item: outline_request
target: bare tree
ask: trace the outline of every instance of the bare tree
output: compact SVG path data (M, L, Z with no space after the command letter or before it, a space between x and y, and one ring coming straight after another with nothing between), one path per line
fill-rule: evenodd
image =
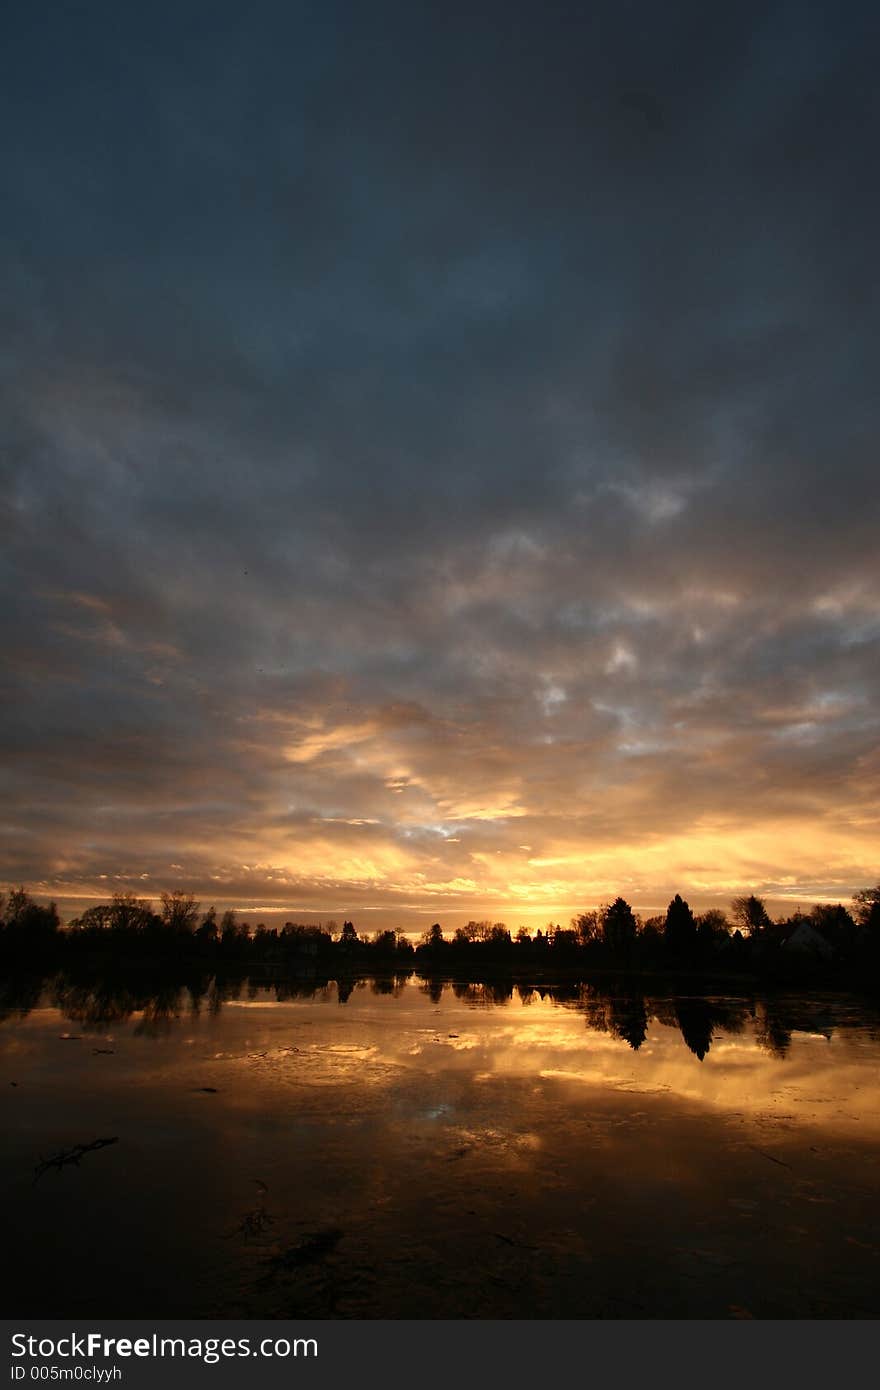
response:
M739 928L747 935L753 935L770 925L770 919L765 906L764 900L754 895L735 897L731 903L731 913Z

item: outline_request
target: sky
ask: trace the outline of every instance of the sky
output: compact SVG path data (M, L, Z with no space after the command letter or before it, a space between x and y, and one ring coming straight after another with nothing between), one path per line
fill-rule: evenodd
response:
M14 0L5 10L0 77L0 391L2 810L0 876L75 909L117 891L191 890L203 901L297 919L352 917L359 928L455 926L472 917L538 926L622 894L642 910L661 909L676 890L704 907L753 889L778 904L843 899L880 878L880 588L877 463L878 23L874 7L851 4L223 4L36 6Z

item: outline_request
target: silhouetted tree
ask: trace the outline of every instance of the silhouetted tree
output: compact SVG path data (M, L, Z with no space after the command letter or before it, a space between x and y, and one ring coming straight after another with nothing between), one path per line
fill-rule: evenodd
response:
M655 915L645 921L639 934L639 951L640 961L646 966L656 966L661 963L663 951L665 927L665 915Z
M602 931L599 912L595 910L581 912L571 919L571 927L581 945L587 945L600 939Z
M463 927L459 929L465 939L470 942L478 942L488 940L491 934L492 928L492 924L487 920L478 921L470 920Z
M664 929L665 941L668 949L675 956L687 956L692 951L697 939L697 929L693 914L687 902L677 893L667 908Z
M841 904L818 904L810 912L810 921L828 943L838 952L846 953L854 947L857 930L856 923L847 909Z
M602 933L605 943L611 951L621 954L627 951L635 940L637 933L637 922L631 907L622 897L618 897L614 902L602 909L600 915Z
M734 920L745 935L755 935L771 925L764 901L755 895L735 897L731 903L731 910Z
M11 888L5 898L3 905L3 919L5 927L14 927L28 909L32 906L34 901L22 885L17 888Z
M509 930L504 923L499 922L491 925L488 932L479 948L482 954L493 960L504 959L508 957L512 950L512 942Z
M55 903L44 906L37 903L23 887L10 890L5 901L2 938L4 945L15 954L25 955L45 949L57 936L60 928L60 921Z
M228 945L238 937L238 929L237 916L234 909L227 909L222 916L220 927L220 935L221 941L224 945Z
M573 958L578 948L579 943L577 934L574 930L557 927L554 933L552 943L554 955L557 959L567 961Z
M696 917L697 939L700 957L706 959L712 956L722 942L726 943L729 938L729 923L724 913L718 909L710 909Z
M854 894L855 915L859 925L866 929L873 937L880 938L880 884L875 887L860 890Z
M155 920L152 908L152 903L148 900L138 898L133 892L115 893L111 901L107 926L115 932L138 932L147 930L152 926Z
M108 904L98 904L85 909L83 913L69 922L68 926L71 931L92 934L108 930L112 921L112 907Z
M212 905L205 913L195 934L198 939L205 943L213 943L218 939L219 933L216 917L216 908Z
M164 892L160 893L161 909L161 918L164 925L172 930L179 932L194 932L197 923L200 905L193 895L177 890L171 893Z
M711 937L728 935L729 931L729 922L723 910L713 908L706 911L696 917L698 931Z

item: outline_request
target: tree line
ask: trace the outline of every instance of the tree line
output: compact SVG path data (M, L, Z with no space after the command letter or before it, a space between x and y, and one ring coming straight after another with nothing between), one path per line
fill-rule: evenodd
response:
M643 969L705 967L746 969L780 962L784 955L824 966L880 963L880 885L855 893L851 906L818 904L807 913L799 911L772 921L764 900L753 894L732 898L729 914L716 908L695 914L679 893L674 896L664 913L642 918L624 898L574 916L567 927L552 923L532 935L523 927L512 937L504 923L468 922L447 941L438 923L424 935L421 950L436 958L476 954L531 963L576 964Z
M503 922L469 921L448 936L439 923L432 924L416 947L401 931L383 930L368 936L358 933L352 921L315 924L285 923L283 927L253 926L230 909L219 915L213 905L204 910L194 895L180 891L161 893L158 906L129 892L115 893L109 903L94 905L62 927L56 904L40 905L22 886L0 896L0 950L5 956L88 955L157 959L188 958L210 963L237 960L278 965L335 962L350 970L379 961L402 965L415 961L436 969L521 966L530 968L655 970L689 968L745 970L766 968L793 960L810 961L815 968L867 968L875 972L880 959L880 885L856 892L850 906L825 904L772 921L763 899L753 894L732 899L729 913L714 908L698 914L676 893L664 913L642 919L622 896L599 908L578 913L567 927L551 923L533 934L522 927L513 935Z

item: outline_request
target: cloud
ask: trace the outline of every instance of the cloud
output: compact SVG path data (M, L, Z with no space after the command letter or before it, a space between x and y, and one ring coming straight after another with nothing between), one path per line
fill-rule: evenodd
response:
M678 887L708 901L739 889L840 896L876 878L878 685L873 294L877 198L868 133L876 105L861 14L744 7L720 20L694 4L669 17L649 7L510 17L492 5L436 20L383 6L367 21L337 6L309 20L273 5L258 19L220 6L209 37L169 21L59 22L48 37L17 15L6 102L11 210L4 234L3 440L4 874L74 896L118 882L192 885L202 895L386 913L560 912L620 890L654 903Z

